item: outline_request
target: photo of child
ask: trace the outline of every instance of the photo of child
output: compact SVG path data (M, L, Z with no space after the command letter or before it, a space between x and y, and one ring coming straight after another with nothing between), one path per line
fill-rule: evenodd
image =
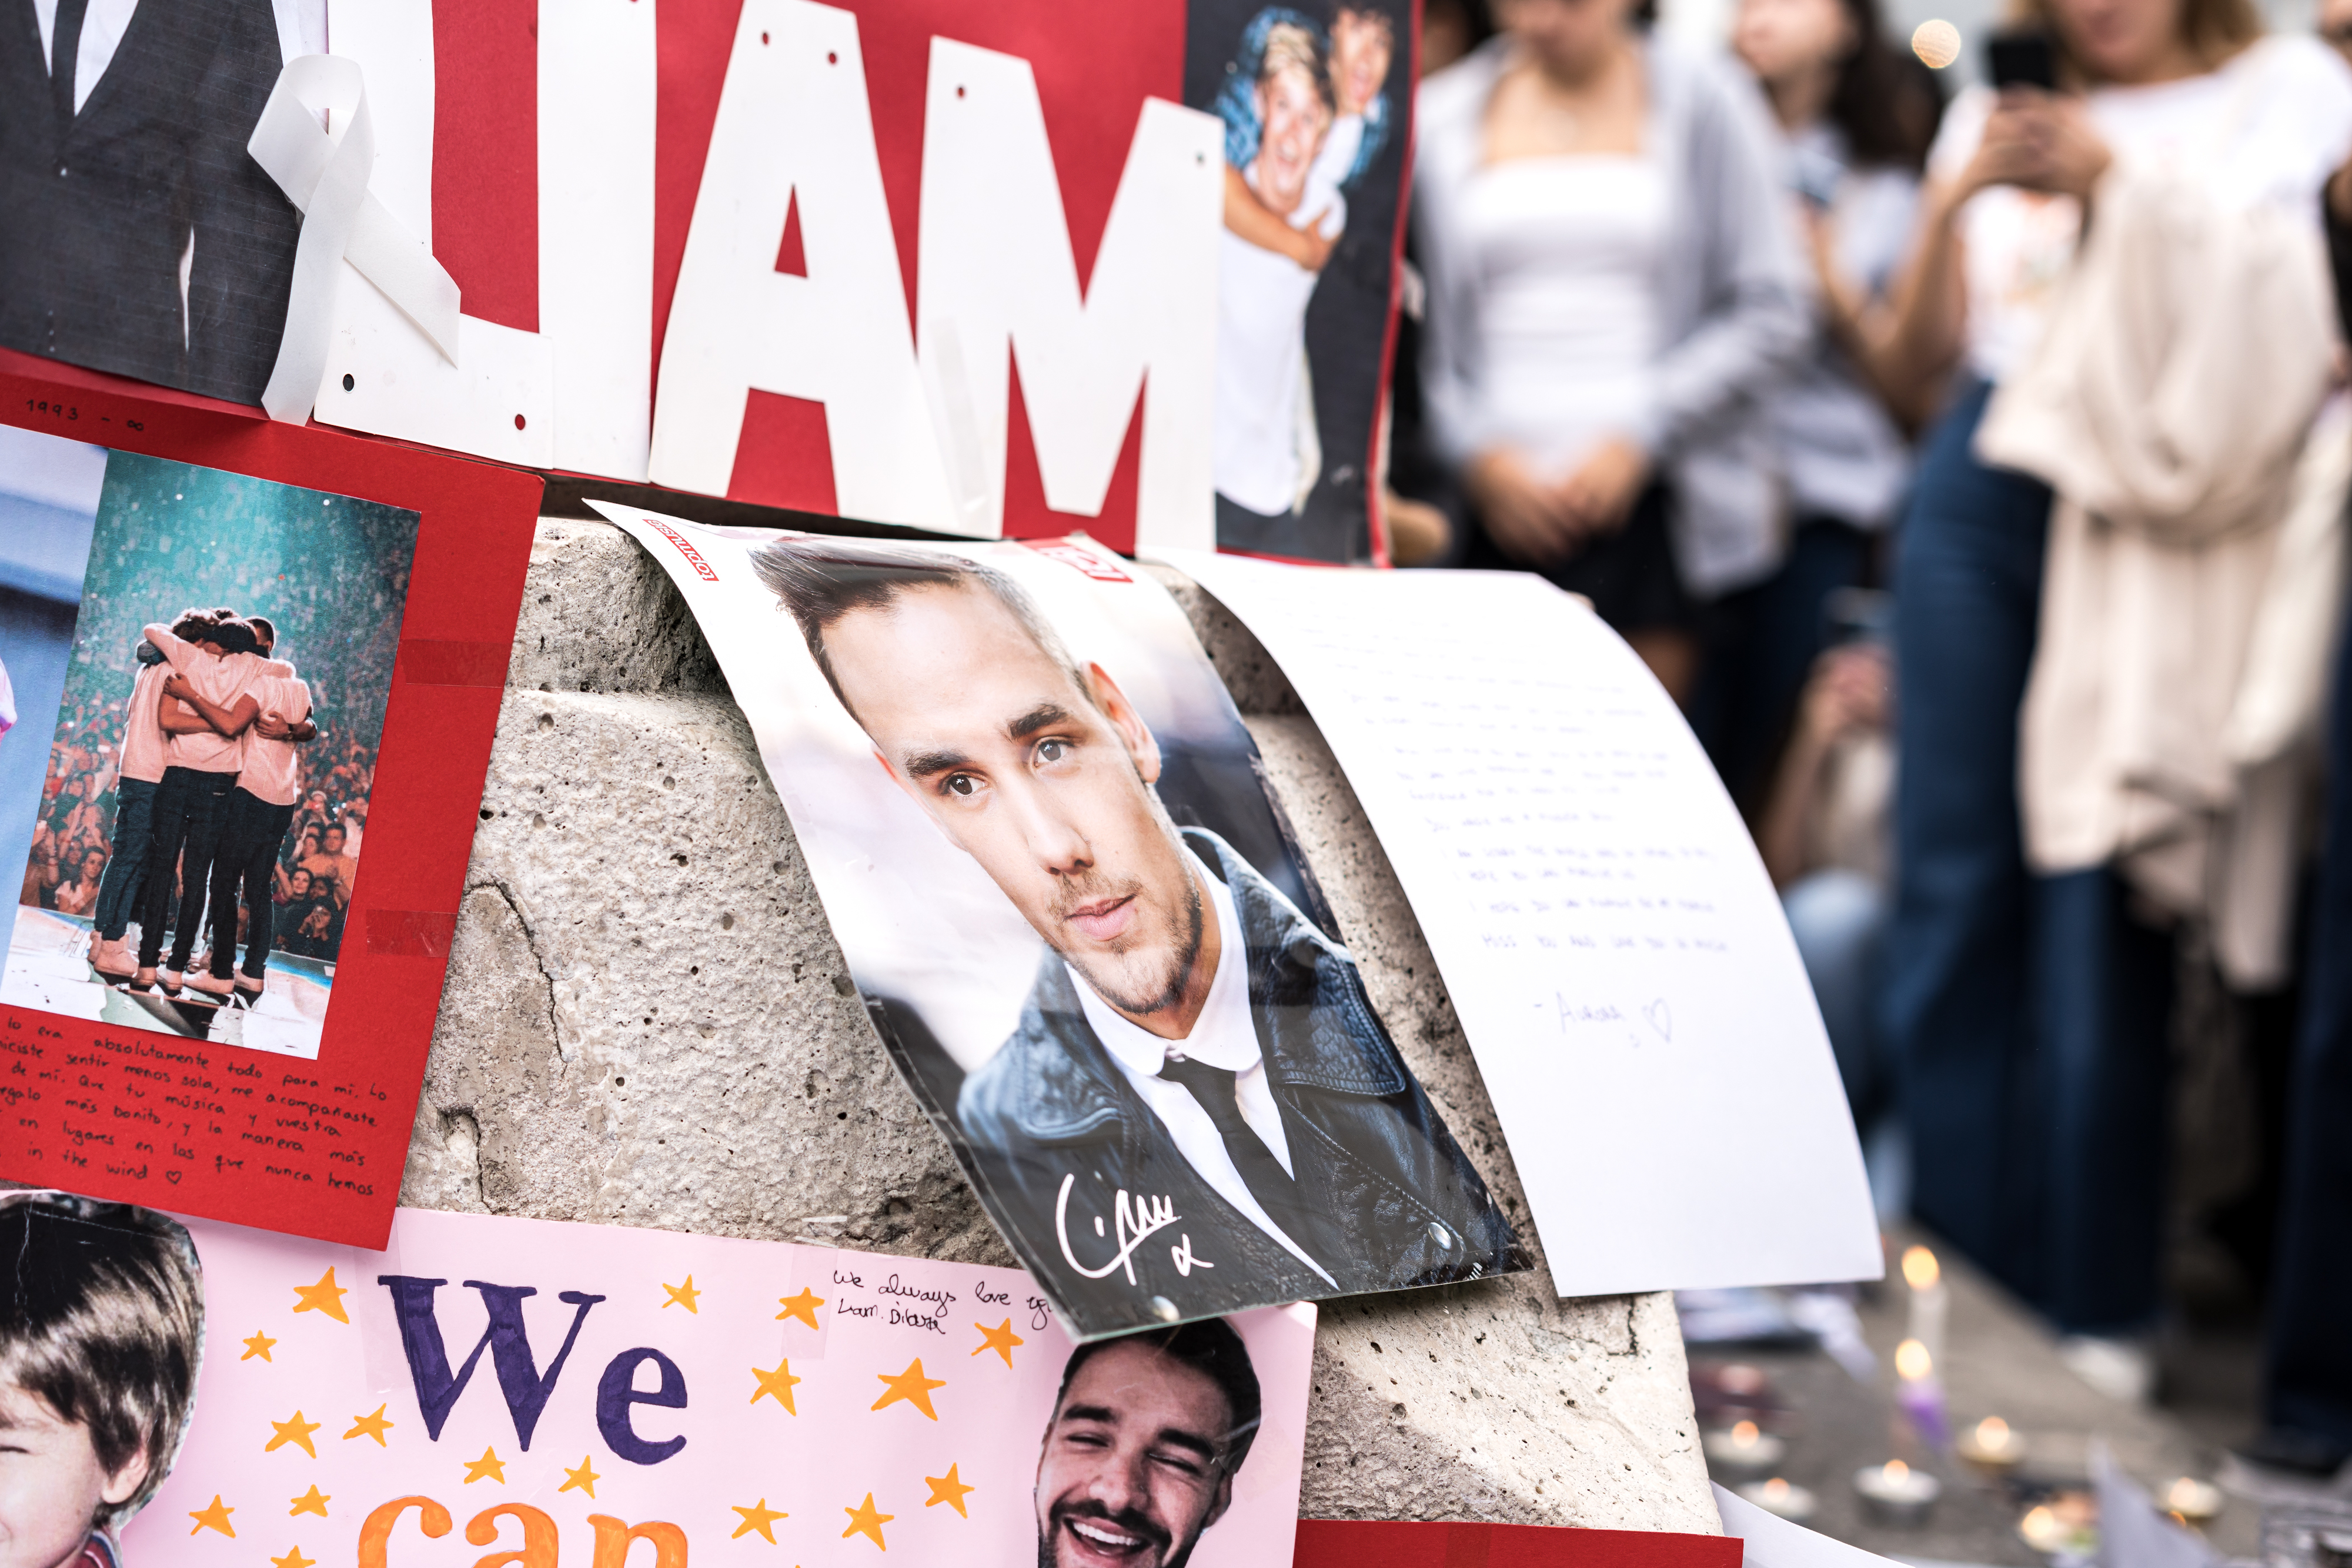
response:
M0 1192L0 1255L8 1260L5 1309L0 1312L0 1568L123 1568L120 1532L162 1487L178 1455L192 1413L202 1347L203 1294L199 1265L191 1238L174 1220L145 1209L38 1189Z

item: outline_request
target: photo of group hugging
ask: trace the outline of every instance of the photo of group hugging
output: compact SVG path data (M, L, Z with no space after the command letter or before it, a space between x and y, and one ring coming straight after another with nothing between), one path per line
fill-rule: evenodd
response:
M34 460L0 481L0 508L23 532L0 558L0 664L12 665L18 724L0 747L0 876L22 873L1 1001L300 1055L314 1055L357 876L384 703L389 692L417 518L412 512L222 472L16 434ZM8 558L43 549L49 603L25 591L34 573ZM52 739L43 766L23 741L45 728Z
M1308 559L1364 559L1364 486L1374 408L1352 391L1378 382L1402 167L1406 98L1390 86L1412 47L1411 18L1399 0L1358 0L1242 7L1213 2L1191 6L1187 100L1223 121L1227 171L1219 277L1220 323L1213 459L1220 546Z

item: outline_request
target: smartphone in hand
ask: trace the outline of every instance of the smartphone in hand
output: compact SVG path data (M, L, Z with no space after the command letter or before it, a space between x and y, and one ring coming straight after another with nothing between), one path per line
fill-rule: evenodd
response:
M2031 87L2045 91L2057 90L2056 52L2049 35L2038 27L2004 28L1990 35L1987 43L1990 80L1996 89L2003 90L2017 87Z

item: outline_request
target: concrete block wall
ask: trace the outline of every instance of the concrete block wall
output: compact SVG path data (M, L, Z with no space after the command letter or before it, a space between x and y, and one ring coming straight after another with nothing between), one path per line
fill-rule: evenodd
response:
M540 526L447 981L401 1194L411 1206L670 1228L1006 1265L1014 1261L869 1029L781 805L709 648L662 570L609 524L546 519ZM1318 1333L1302 1515L1327 1518L1454 1519L1711 1532L1717 1529L1671 1298L1659 1294L1557 1301L1541 1271L1471 1285L1326 1302ZM1279 670L1250 634L1191 582L1164 571L1257 738L1268 774L1398 1045L1516 1219L1526 1204L1487 1096L1419 927L1349 785Z

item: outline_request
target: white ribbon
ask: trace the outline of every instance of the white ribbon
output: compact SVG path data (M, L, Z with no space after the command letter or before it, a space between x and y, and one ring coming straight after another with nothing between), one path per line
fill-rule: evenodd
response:
M271 418L290 423L307 422L326 370L340 264L346 259L410 319L453 366L457 363L460 291L424 244L366 189L376 154L360 66L347 58L310 54L286 63L247 144L249 153L304 215L296 254L291 290L280 350L261 402Z

